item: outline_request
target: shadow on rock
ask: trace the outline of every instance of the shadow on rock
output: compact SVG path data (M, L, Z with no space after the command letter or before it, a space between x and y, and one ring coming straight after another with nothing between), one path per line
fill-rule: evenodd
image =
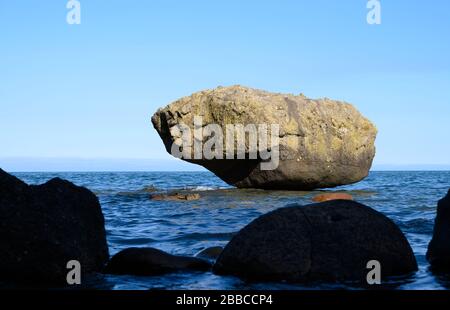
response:
M231 274L250 280L301 282L321 281L330 282L352 282L364 287L367 282L367 275L371 269L366 268L369 261L377 260L381 265L383 279L393 276L401 276L410 274L417 270L417 263L409 243L398 227L384 215L368 207L353 201L335 200L306 206L295 205L279 209L259 217L241 230L224 249L213 268L215 274Z
M36 286L43 284L52 286L56 285L61 286L67 284L67 262L77 260L80 264L83 275L100 271L106 263L109 257L102 211L97 197L87 189L58 178L53 179L42 185L30 186L0 169L0 280L10 283L29 284Z
M430 264L432 272L437 274L442 273L450 273L450 189L446 196L438 202L437 212L432 239L429 244L426 257Z

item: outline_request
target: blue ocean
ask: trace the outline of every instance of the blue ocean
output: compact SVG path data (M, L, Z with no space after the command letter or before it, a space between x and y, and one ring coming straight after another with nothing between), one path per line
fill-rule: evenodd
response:
M43 183L54 177L63 178L90 189L99 197L106 221L107 237L111 255L129 247L155 247L174 254L193 255L208 247L226 245L236 232L257 217L270 211L292 203L309 204L313 196L324 191L282 191L242 190L228 186L210 172L87 172L83 173L15 173L17 177L31 184ZM450 289L450 279L434 275L429 269L425 256L432 234L437 201L445 195L450 187L450 172L441 171L429 172L370 172L369 177L357 184L336 188L329 191L345 191L353 195L354 199L383 213L397 223L408 239L415 253L419 266L419 271L413 275L396 279L390 279L384 288L397 289ZM87 288L120 290L181 289L355 289L344 284L322 284L295 285L286 283L250 283L232 276L217 276L210 272L185 272L151 277L99 275L85 281L83 285ZM194 201L154 201L149 198L152 193L163 193L173 191L185 191L199 193L202 199Z

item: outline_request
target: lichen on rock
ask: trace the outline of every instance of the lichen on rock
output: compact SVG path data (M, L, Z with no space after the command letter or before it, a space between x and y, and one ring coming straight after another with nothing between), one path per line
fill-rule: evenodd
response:
M367 176L375 154L375 141L377 130L374 125L349 103L327 99L310 99L302 95L273 93L241 86L231 86L202 91L176 101L164 108L158 110L152 117L152 123L159 134L168 152L172 153L173 144L179 137L179 132L175 129L181 124L195 130L194 121L196 117L201 117L203 125L216 124L223 128L230 124L253 125L277 125L279 129L277 145L279 160L275 170L262 170L260 164L265 160L259 156L255 159L250 159L251 147L248 138L245 142L245 159L238 159L237 148L233 151L237 154L233 159L226 159L226 148L222 149L221 159L196 158L193 156L185 160L205 167L229 184L242 188L286 189L301 190L332 187L358 182ZM238 143L237 137L232 137L234 145Z

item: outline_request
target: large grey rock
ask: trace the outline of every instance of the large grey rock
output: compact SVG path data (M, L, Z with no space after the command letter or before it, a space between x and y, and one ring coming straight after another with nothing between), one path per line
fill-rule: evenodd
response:
M348 103L326 99L309 99L302 95L280 94L238 86L232 86L202 91L176 101L155 113L152 118L152 122L164 143L167 151L171 153L173 143L180 138L178 127L184 125L194 131L194 116L202 117L203 125L219 124L225 133L226 124L241 124L245 126L251 124L279 125L279 166L274 170L262 170L260 164L263 160L259 155L257 159L249 159L250 146L247 139L245 147L245 159L194 159L194 148L192 148L191 159L184 160L204 166L226 182L232 185L243 188L286 189L300 190L331 187L357 182L366 177L371 166L375 153L374 143L377 132L375 126ZM226 151L224 146L222 158L226 158ZM232 143L238 142L236 134ZM237 150L234 150L234 158L237 158ZM207 136L202 142L209 141Z
M433 237L429 245L427 253L427 258L434 270L439 271L450 271L450 189L446 196L438 202L437 213L436 217L435 222Z
M69 182L56 178L42 185L30 186L0 169L0 281L30 284L49 284L53 285L66 284L67 264L70 260L79 260L83 274L100 271L106 263L109 257L104 224L104 219L98 199L94 194L85 188L76 186Z
M417 264L410 245L398 227L384 215L368 207L353 201L335 200L321 203L303 206L297 205L279 209L258 218L242 229L226 246L213 268L214 272L221 274L231 274L250 279L278 281L286 280L294 282L315 281L353 281L367 285L366 279L368 271L367 263L373 259L381 263L381 273L383 277L409 274L417 269Z
M147 276L158 275L183 270L194 270L205 271L211 269L211 264L205 260L197 258L173 255L154 248L128 248L118 253L112 257L104 272L109 274L128 275L136 275Z

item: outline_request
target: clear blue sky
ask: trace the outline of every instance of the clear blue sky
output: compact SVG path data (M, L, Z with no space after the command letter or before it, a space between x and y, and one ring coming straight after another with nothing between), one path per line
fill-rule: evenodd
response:
M119 1L81 0L81 25L67 25L65 1L12 1L0 0L0 163L21 170L15 158L81 158L90 159L111 158L169 159L149 119L157 108L198 90L224 85L238 84L280 92L303 93L310 97L327 97L349 101L376 124L379 130L375 164L423 164L450 165L450 1L382 0L382 25L366 24L366 0L263 1L259 0L183 0Z

